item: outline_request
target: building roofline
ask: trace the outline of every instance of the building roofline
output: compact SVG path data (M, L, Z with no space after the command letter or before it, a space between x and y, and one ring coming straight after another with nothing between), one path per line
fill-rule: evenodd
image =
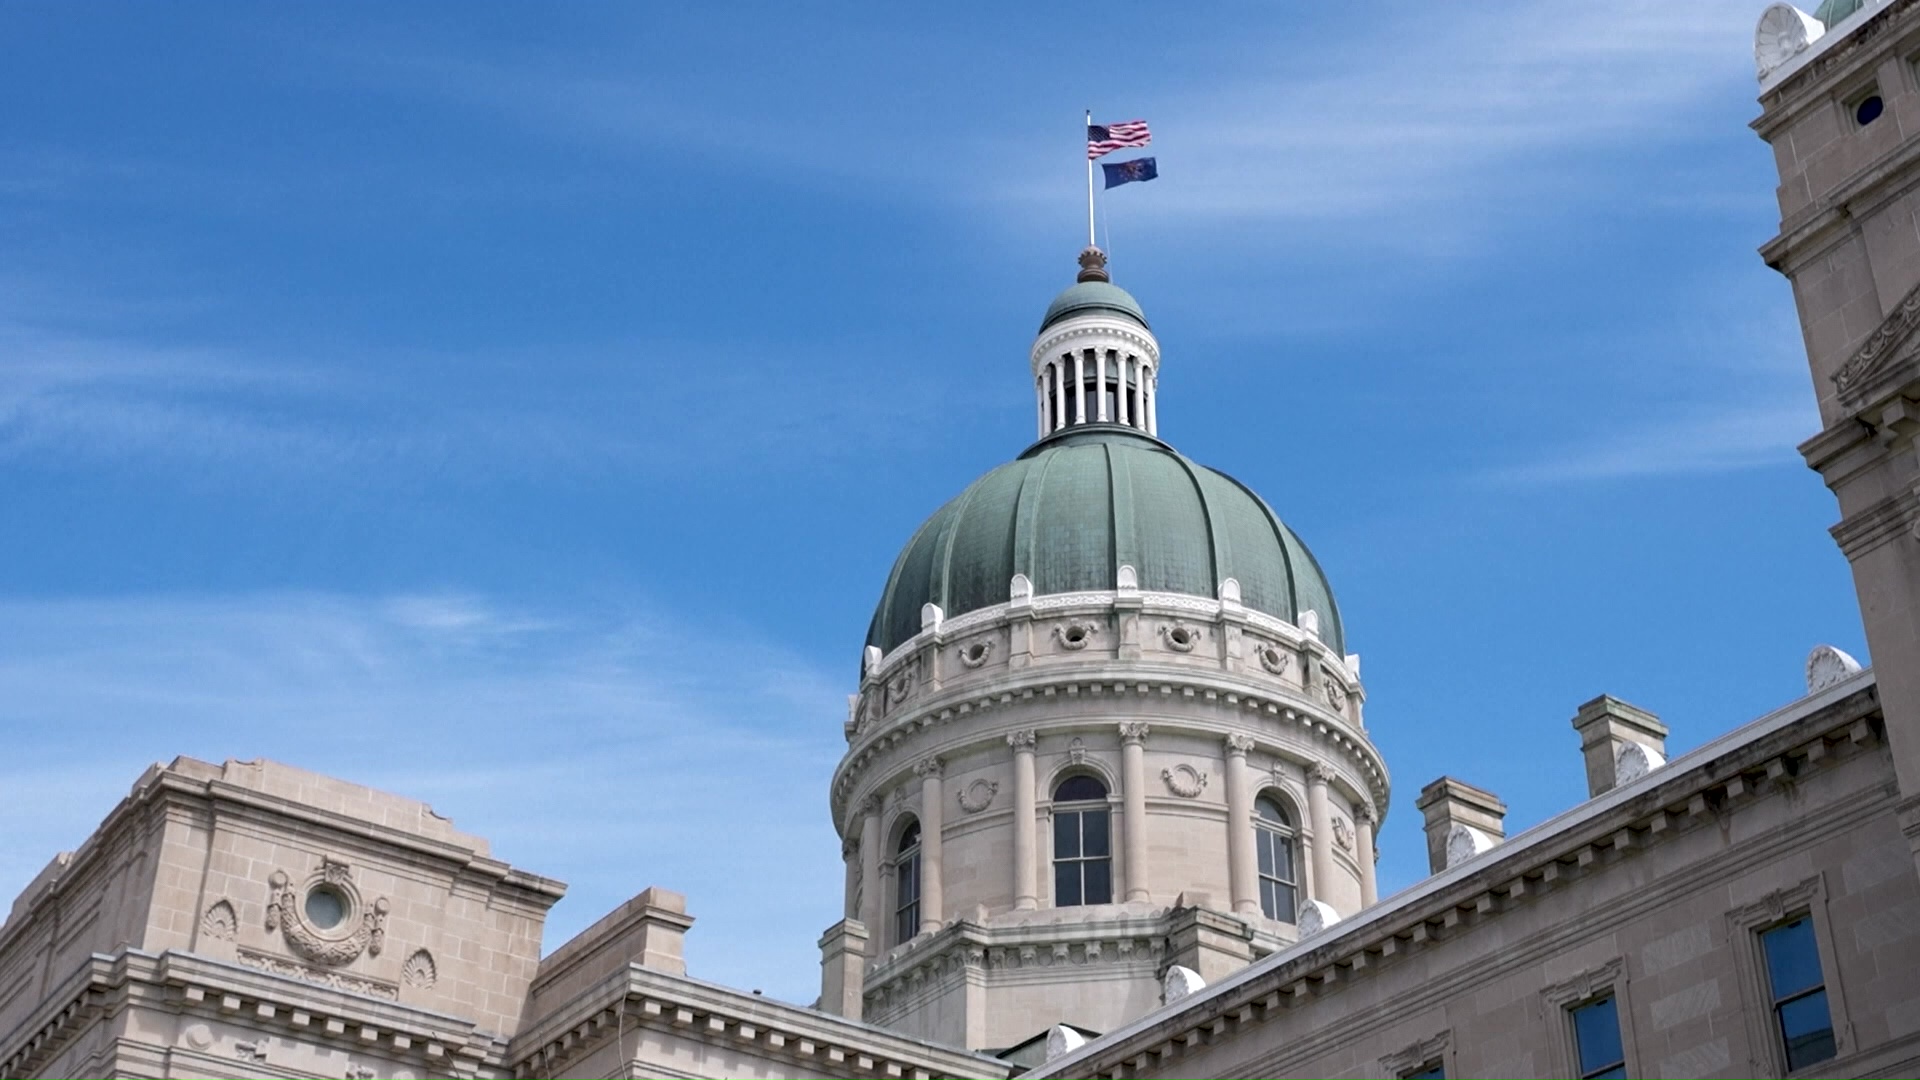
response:
M1478 874L1501 880L1516 876L1490 873L1495 867L1533 862L1566 836L1691 773L1702 773L1734 751L1758 743L1876 686L1870 668L1788 704L1716 738L1636 780L1556 815L1458 866L1448 868L1332 927L1264 958L1202 990L1146 1014L1064 1056L1025 1074L1036 1079L1084 1074L1081 1068L1183 1013L1201 1014L1209 1002L1215 1002L1316 953L1324 953L1330 963L1341 954L1340 943L1364 937L1414 914L1433 899Z

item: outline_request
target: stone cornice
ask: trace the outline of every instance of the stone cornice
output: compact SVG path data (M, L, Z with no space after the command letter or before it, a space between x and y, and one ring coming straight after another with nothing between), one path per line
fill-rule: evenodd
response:
M1780 233L1758 250L1767 265L1790 274L1809 259L1823 254L1846 235L1852 222L1871 213L1882 204L1911 190L1920 180L1912 165L1920 158L1920 145L1909 140L1860 168L1825 192L1814 192L1810 203L1781 224ZM1889 183L1891 179L1900 181L1897 187Z
M1037 378L1044 362L1054 359L1051 353L1070 341L1093 338L1120 341L1133 346L1158 373L1160 351L1156 340L1151 334L1132 323L1108 316L1082 315L1063 321L1056 330L1039 338L1030 352L1031 373Z
M954 921L937 932L898 946L868 966L865 982L866 997L875 1003L937 983L955 971L971 968L997 972L1044 971L1057 967L1142 962L1156 968L1168 948L1169 909L1141 910L1138 905L1116 904L1103 906L1099 918L1087 914L1088 909L1071 909L1072 919L1048 918L1046 914L1067 909L1037 909L1031 921L985 925L964 919ZM1218 915L1244 928L1250 937L1253 930L1231 915Z
M0 1076L31 1075L94 1017L142 1002L164 1012L238 1021L308 1043L323 1042L418 1063L427 1075L472 1074L476 1069L504 1070L506 1040L478 1030L470 1020L339 991L191 954L124 949L114 954L93 954L49 995L38 1011L0 1038Z
M1280 723L1292 723L1347 759L1368 790L1348 793L1381 808L1388 804L1390 778L1383 759L1362 731L1325 711L1324 707L1292 688L1258 686L1230 674L1189 669L1144 669L1135 664L1128 673L1044 668L1026 668L1018 682L990 694L965 688L933 698L897 721L882 726L850 750L834 772L830 809L843 837L858 827L851 819L851 799L868 767L897 745L959 720L971 719L978 729L956 740L927 745L944 755L977 742L1003 741L1008 731L999 725L979 722L975 716L1052 697L1138 696L1145 701L1173 698L1214 705L1217 718L1210 724L1197 715L1154 718L1167 729L1249 735L1271 752L1298 758L1300 747L1274 741L1263 734L1215 727L1250 713ZM1085 728L1094 719L1066 716L1038 724L1026 719L1020 726L1045 732Z
M1277 953L1182 1002L1178 1010L1159 1010L1035 1072L1033 1076L1106 1076L1169 1059L1183 1046L1280 1015L1280 1010L1368 975L1383 963L1525 903L1596 866L1608 865L1773 790L1858 748L1879 742L1878 701L1870 669L1753 722L1646 775L1551 820L1285 951ZM1796 821L1787 828L1832 828L1833 821ZM1729 857L1753 857L1751 852L1736 848Z
M506 863L455 842L435 840L364 819L311 806L221 780L192 778L157 766L149 769L79 848L52 861L19 895L5 924L0 926L0 954L4 954L51 904L98 872L100 863L134 842L131 838L157 813L207 814L219 819L268 817L309 826L333 835L349 835L385 848L405 850L448 868L457 879L466 879L487 888L516 893L539 914L566 892L564 883L514 869Z
M569 1066L624 1030L651 1029L680 1033L709 1043L731 1043L750 1053L792 1063L798 1075L865 1075L885 1077L1006 1077L1013 1066L992 1058L917 1040L888 1030L704 982L632 965L607 977L534 1022L513 1041L510 1057L515 1075L526 1077L568 1075Z

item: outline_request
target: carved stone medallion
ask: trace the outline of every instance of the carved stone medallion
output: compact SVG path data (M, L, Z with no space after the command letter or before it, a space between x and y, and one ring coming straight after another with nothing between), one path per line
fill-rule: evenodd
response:
M1178 797L1191 799L1199 796L1208 783L1208 773L1185 763L1163 769L1161 775L1171 793Z
M324 857L320 865L298 889L284 871L275 870L270 877L265 923L268 932L279 930L291 950L308 960L327 966L343 966L357 959L364 952L377 957L384 947L386 918L391 904L384 896L366 903L353 882L349 864Z
M1273 645L1261 645L1256 652L1256 657L1263 668L1270 674L1279 675L1283 674L1287 671L1290 661L1286 652Z
M971 669L976 669L984 665L992 654L994 643L991 639L985 639L968 644L958 651L959 658L964 667Z
M1175 620L1172 624L1162 626L1159 632L1167 648L1173 651L1184 653L1192 652L1203 635L1203 630Z
M998 782L983 779L975 779L957 793L958 803L962 810L968 813L978 813L987 809L991 804L998 791Z

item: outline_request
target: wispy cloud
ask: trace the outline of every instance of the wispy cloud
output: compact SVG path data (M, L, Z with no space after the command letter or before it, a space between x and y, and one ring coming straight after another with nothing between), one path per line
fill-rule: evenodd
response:
M1549 196L1585 179L1558 151L1590 152L1699 131L1702 109L1751 79L1741 49L1754 17L1751 3L1723 0L1678 6L1651 0L1626 0L1602 7L1534 4L1388 5L1310 22L1285 7L1232 14L1233 30L1164 57L1129 95L1152 118L1167 177L1138 211L1140 216L1278 222L1390 220L1394 230L1440 206L1463 203L1512 211L1515 194ZM1027 122L1031 112L1068 90L1079 103L1077 75L1039 79L1029 69L1051 70L1053 42L997 41L995 62L1009 71L1004 80L978 69L952 85L966 93L922 93L909 102L885 87L911 59L937 57L944 28L927 25L920 41L850 30L826 45L834 62L795 70L794 94L775 109L717 83L634 63L623 51L598 65L525 54L481 57L398 50L333 50L334 60L353 77L493 113L532 137L563 140L619 156L695 153L794 182L854 183L891 200L935 200L1027 226L1038 212L1052 217L1072 192L1074 145L1062 143L1058 125ZM760 75L777 78L793 57L766 57ZM955 169L955 160L992 161L991 169Z
M805 1001L813 996L811 942L839 909L837 852L823 798L836 752L846 687L740 628L713 628L650 610L524 610L465 593L360 597L296 594L0 603L0 723L14 747L0 774L0 895L22 887L56 851L77 846L149 762L184 753L213 760L264 756L427 801L463 829L492 839L496 855L571 884L545 939L550 949L648 883L684 890L700 923L688 945L694 974ZM779 905L765 905L769 881L778 882Z
M873 447L911 434L911 416L953 396L938 367L894 378L891 388L900 409L871 409L863 372L806 358L861 350L836 343L776 347L733 341L663 342L624 341L483 350L454 356L324 342L261 347L162 342L151 330L118 328L111 303L90 320L76 311L59 320L37 317L15 303L0 308L0 463L128 466L225 480L238 476L336 475L378 484L431 475L486 484L502 477L582 477L616 469L633 478L680 467L790 469L857 458Z

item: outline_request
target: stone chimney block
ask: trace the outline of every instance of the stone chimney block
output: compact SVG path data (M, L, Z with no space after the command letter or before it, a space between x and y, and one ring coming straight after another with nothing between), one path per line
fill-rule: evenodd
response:
M855 1021L862 1020L865 968L869 934L864 924L856 919L844 919L828 929L819 941L822 959L822 991L820 1007L824 1012Z
M1423 814L1428 845L1430 872L1439 873L1450 865L1490 848L1504 839L1504 815L1508 807L1492 793L1444 775L1422 789L1415 805Z
M1580 706L1571 724L1580 735L1590 797L1596 797L1657 767L1665 762L1665 739L1670 729L1653 714L1607 695L1602 695Z
M686 914L685 895L655 885L643 891L634 901L639 905L639 948L635 961L645 967L678 975L685 975L684 938L695 919Z

